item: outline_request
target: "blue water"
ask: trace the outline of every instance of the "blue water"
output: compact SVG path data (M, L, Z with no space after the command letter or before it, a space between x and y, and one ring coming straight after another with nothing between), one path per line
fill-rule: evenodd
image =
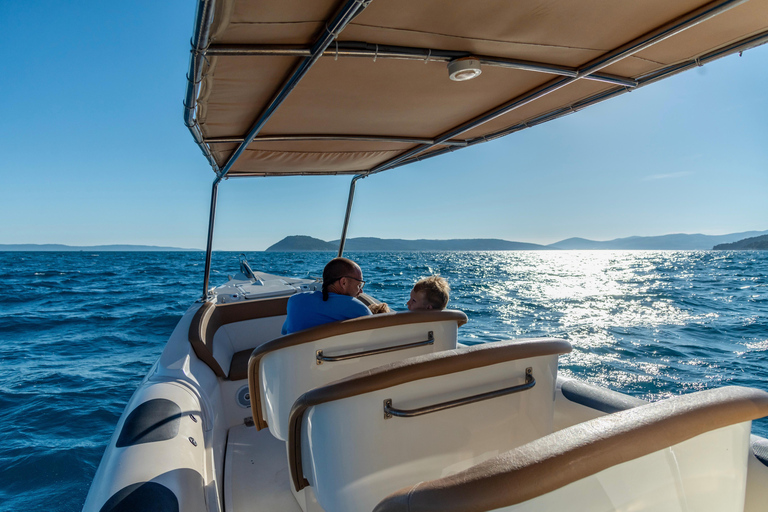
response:
M414 280L437 272L448 279L453 289L449 307L467 312L470 322L459 330L461 342L479 343L515 337L552 336L568 338L575 350L560 361L562 373L647 399L733 384L768 389L768 252L721 252L699 251L663 252L556 251L548 252L370 253L350 254L363 266L367 292L401 311ZM199 253L0 253L0 480L0 509L7 510L80 510L97 465L126 402L157 357L180 316L202 292L203 255ZM252 268L283 275L320 276L329 253L249 253ZM219 284L237 270L237 253L214 254L212 284ZM768 437L768 420L753 423L753 432Z

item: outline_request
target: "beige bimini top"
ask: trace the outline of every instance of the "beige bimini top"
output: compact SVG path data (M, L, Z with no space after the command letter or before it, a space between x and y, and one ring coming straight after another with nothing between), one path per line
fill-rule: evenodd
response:
M641 2L606 0L560 1L354 0L199 0L187 92L185 121L216 172L234 176L356 174L367 175L502 136L563 115L709 61L762 44L768 40L768 0L645 0ZM449 62L458 68L480 69L480 75L462 82L449 79Z

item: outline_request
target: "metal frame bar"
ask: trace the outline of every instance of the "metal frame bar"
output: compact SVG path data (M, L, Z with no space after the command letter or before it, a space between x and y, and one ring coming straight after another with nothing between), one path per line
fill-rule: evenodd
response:
M579 70L575 68L540 62L481 55L457 51L351 42L339 42L334 48L324 50L323 57L345 58L349 57L443 62L447 63L458 58L472 58L478 60L482 65L574 77L578 75ZM272 45L212 45L204 52L210 56L308 56L312 53L310 49L293 45L284 46ZM587 79L623 85L632 87L636 86L636 81L630 78L609 74L594 73L583 77Z
M696 58L663 68L652 73L638 78L637 89L695 67L700 66L729 55L747 50L768 43L768 32L764 32L708 53ZM467 140L467 147L491 141L511 134L576 112L582 109L634 90L623 87L618 87L586 98L567 107L561 108L485 136ZM449 147L411 158L404 161L385 170L397 168L446 154L461 148Z
M199 91L199 85L202 79L202 65L205 58L205 50L208 44L209 33L214 14L215 0L199 0L197 10L189 67L187 75L187 85L184 102L184 121L193 137L214 170L218 174L219 168L210 149L204 142L202 132L195 115L197 104L197 95Z
M347 171L339 171L318 173L301 171L280 173L280 175L274 175L267 172L252 171L239 173L235 175L226 176L226 179L251 178L258 177L267 178L265 177L276 178L286 177L307 176L343 176L356 175L361 173L361 170L351 170Z
M346 240L348 228L354 196L356 184L358 180L365 176L357 175L351 181L347 205L338 252L338 257L343 256L344 248Z
M652 31L588 63L579 70L576 76L553 80L522 95L448 131L436 138L435 144L414 148L367 171L364 175L372 175L389 169L439 144L445 140L449 140L555 91L577 80L581 79L670 37L741 4L749 0L716 0Z
M201 300L206 301L208 297L208 287L210 275L212 254L212 248L216 207L218 186L221 178L217 178L213 183L212 188L211 201L209 215L209 225L207 243L205 265L204 275L203 292Z
M536 383L532 373L532 366L526 369L525 383L523 384L502 389L479 394L468 397L453 400L409 410L405 409L398 409L392 406L392 399L385 399L383 403L384 419L386 420L395 417L402 417L406 418L415 417L457 407L491 399L528 390L534 387Z
M316 364L320 365L326 362L335 362L382 354L397 351L409 349L434 344L434 336L433 331L428 331L428 339L420 341L389 347L374 349L336 356L327 356L323 354L323 350L316 350Z
M327 134L318 134L316 135L276 135L255 137L251 142L276 142L299 141L359 141L388 142L412 144L433 144L435 139L392 136L358 135L349 135L341 134L337 135ZM245 140L244 137L218 137L203 139L207 144L230 143L241 143ZM450 140L442 143L442 145L453 146L466 146L467 142L462 140Z

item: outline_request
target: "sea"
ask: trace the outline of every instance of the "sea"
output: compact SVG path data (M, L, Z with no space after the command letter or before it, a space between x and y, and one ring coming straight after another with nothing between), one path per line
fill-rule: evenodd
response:
M437 273L448 279L452 289L449 308L463 310L470 320L459 332L461 343L474 344L516 338L549 336L568 339L574 351L560 360L561 373L645 399L653 400L730 384L768 389L768 251L512 251L502 252L366 252L346 254L362 265L366 292L402 312L412 284L419 278ZM204 255L199 252L0 252L0 510L80 510L102 455L127 401L159 355L179 318L202 294ZM332 253L244 253L253 269L281 275L318 277ZM221 284L238 270L239 253L215 252L211 285ZM753 422L753 433L768 438L768 419Z

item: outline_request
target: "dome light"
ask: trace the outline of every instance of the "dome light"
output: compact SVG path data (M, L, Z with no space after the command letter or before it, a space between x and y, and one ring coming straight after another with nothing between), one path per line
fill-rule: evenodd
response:
M481 74L480 63L477 59L467 57L454 60L448 63L449 76L452 81L464 81L473 79Z

